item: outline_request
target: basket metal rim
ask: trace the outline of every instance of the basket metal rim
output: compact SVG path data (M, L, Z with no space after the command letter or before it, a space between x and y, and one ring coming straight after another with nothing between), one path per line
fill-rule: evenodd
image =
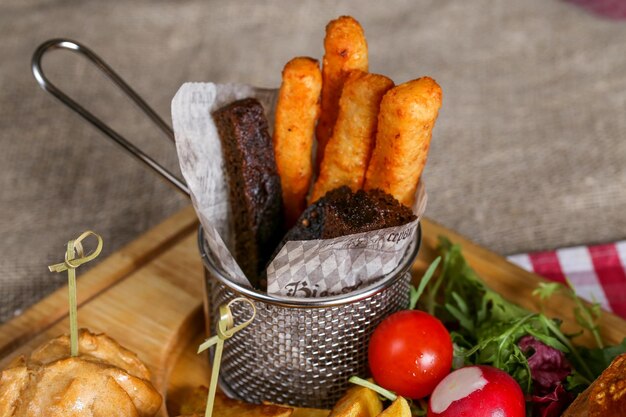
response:
M201 224L198 229L198 246L204 267L220 282L238 295L244 296L253 300L277 306L291 308L324 308L340 306L354 303L373 296L391 286L411 268L416 258L422 243L422 232L421 223L418 223L415 240L409 247L409 253L400 265L385 277L363 288L350 293L318 298L301 298L272 296L255 289L243 286L235 282L216 266L211 253L206 248L203 229Z

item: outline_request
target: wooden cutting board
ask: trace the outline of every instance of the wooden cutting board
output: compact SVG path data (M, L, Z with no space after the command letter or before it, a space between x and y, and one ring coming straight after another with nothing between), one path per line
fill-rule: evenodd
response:
M175 413L181 396L194 387L208 382L208 362L205 356L194 355L195 349L204 336L203 301L203 270L196 243L197 235L197 221L193 208L189 206L118 251L87 272L78 271L78 325L96 332L105 332L139 355L152 371L154 384L166 398L167 406L163 406L158 416L168 416L168 410ZM423 220L423 245L413 268L414 277L419 277L435 256L438 235L443 235L463 245L464 255L489 286L529 310L538 311L538 300L530 294L542 279L508 262L503 258L428 220ZM67 289L61 288L0 328L0 369L17 355L25 354L48 339L68 332ZM616 343L626 337L626 321L606 312L601 319L602 334L609 343ZM566 331L576 329L571 299L556 296L547 307L546 314L563 318ZM581 344L592 343L589 334L579 338Z

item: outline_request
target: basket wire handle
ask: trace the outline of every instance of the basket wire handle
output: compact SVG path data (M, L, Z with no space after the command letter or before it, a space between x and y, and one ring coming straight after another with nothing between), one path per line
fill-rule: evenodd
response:
M102 72L128 96L159 128L173 143L174 139L173 130L113 69L97 55L87 47L75 41L67 39L51 39L41 44L34 52L31 63L31 69L36 80L42 89L59 99L62 103L81 116L88 122L129 153L154 171L178 190L189 197L190 192L186 183L157 162L70 97L48 80L43 71L41 62L44 55L51 50L63 49L78 53L86 58Z

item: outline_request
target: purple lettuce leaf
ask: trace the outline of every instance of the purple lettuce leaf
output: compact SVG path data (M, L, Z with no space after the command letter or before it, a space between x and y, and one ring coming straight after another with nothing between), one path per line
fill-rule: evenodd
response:
M533 393L528 400L532 402L532 415L538 417L557 417L574 399L575 395L566 391L563 385L566 379L572 372L572 367L562 351L550 346L527 334L518 341L518 345L527 358L533 384Z
M565 390L564 386L559 383L553 391L543 396L533 395L529 398L532 403L532 415L535 417L559 417L574 399L575 395Z

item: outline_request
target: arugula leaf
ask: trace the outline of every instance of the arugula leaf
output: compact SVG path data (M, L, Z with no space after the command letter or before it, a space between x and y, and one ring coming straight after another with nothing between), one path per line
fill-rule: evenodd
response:
M564 353L569 353L569 348L562 343L556 338L546 333L549 333L544 330L544 332L536 331L534 329L528 328L527 330L529 335L533 336L536 339L547 345Z
M617 345L600 348L591 349L582 347L577 348L579 349L581 359L587 363L594 379L598 377L610 364L617 356L623 353L626 353L626 338L624 338L621 343Z
M583 391L589 385L589 381L583 377L574 369L571 374L567 377L564 385L567 391L575 392L579 393Z
M540 298L542 302L547 300L553 295L560 292L575 302L574 314L576 321L582 328L590 331L594 338L598 348L604 348L604 343L600 335L597 320L601 315L601 307L599 303L595 301L588 306L584 304L580 298L576 294L575 289L571 281L566 277L566 285L554 282L543 282L534 290L532 294ZM542 312L543 310L543 302L542 304Z
M411 310L415 309L417 303L434 274L435 271L441 260L441 256L438 256L431 264L424 274L419 284L417 289L411 285L410 290L410 296L409 309Z
M532 295L537 296L543 301L549 299L552 295L556 293L563 288L562 284L558 282L540 282L537 288L533 290Z

